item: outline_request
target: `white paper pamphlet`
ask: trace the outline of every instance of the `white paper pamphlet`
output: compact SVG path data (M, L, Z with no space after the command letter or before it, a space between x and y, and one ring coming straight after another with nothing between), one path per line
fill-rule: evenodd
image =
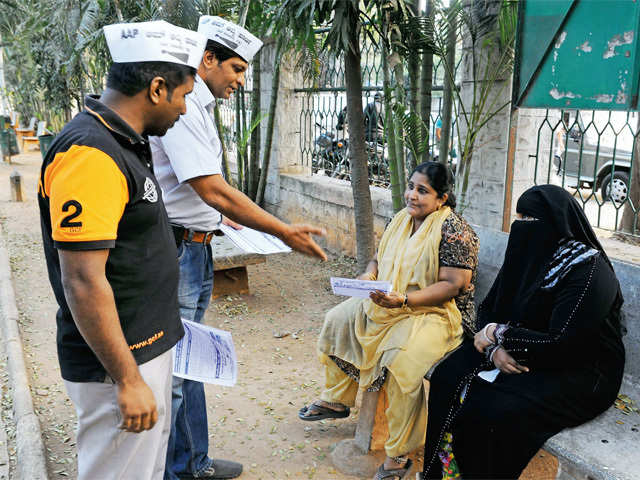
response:
M182 319L185 335L173 348L173 374L178 377L201 382L229 386L235 385L237 378L237 359L231 333Z
M242 229L238 230L231 227L220 223L219 228L237 247L247 252L263 254L282 253L286 253L291 252L291 248L275 236L249 228L244 225Z
M488 382L493 383L497 377L500 372L500 370L496 368L492 370L482 371L478 374L479 377Z
M391 283L388 281L379 281L363 280L335 277L331 277L330 279L332 290L335 295L342 295L361 298L369 298L369 294L374 291L379 290L388 294L391 290Z

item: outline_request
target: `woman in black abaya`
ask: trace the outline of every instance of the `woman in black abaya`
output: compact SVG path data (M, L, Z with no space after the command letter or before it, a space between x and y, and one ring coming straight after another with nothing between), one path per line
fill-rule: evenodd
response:
M518 219L512 225L503 265L489 293L480 306L476 321L477 334L438 366L431 378L423 479L461 478L466 479L516 479L545 441L563 429L579 425L599 415L614 402L622 380L625 353L621 338L620 308L623 300L613 268L577 202L564 190L556 186L544 185L530 188L520 198L517 205ZM492 368L500 371L493 381L491 373Z

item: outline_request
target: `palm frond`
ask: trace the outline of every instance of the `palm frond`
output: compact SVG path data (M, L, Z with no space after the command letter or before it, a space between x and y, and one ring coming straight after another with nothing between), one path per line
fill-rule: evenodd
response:
M418 113L406 111L404 105L395 102L392 108L393 116L399 121L402 126L403 138L404 143L416 158L429 150L429 137L424 135L428 128Z

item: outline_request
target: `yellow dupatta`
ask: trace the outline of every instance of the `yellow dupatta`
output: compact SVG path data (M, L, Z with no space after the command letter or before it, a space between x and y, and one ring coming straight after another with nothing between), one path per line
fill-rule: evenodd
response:
M388 367L403 391L412 391L433 363L420 358L420 354L404 355L399 353L406 350L417 351L407 348L409 342L421 342L420 350L429 351L438 358L457 345L462 334L461 315L452 298L441 305L390 309L378 306L369 299L350 299L337 306L330 314L334 320L344 316L345 322L326 322L318 343L320 352L329 355L334 355L352 364L360 370L360 387L367 387L380 376L383 367ZM393 291L404 294L408 289L421 289L437 282L439 270L439 249L442 225L451 212L450 207L443 207L426 217L419 229L411 236L413 220L405 209L397 213L383 234L378 251L378 279L391 281ZM432 335L427 332L434 331L427 326L430 322L438 324L446 335ZM356 316L351 322L345 319Z

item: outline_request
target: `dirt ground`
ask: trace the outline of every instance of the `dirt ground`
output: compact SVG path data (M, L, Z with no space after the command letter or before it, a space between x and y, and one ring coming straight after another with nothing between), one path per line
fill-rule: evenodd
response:
M335 470L330 459L331 447L341 439L353 437L357 420L357 408L348 420L304 423L297 419L297 409L316 398L323 386L320 365L316 359L315 342L326 310L341 300L330 293L329 277L355 275L354 260L342 257L332 257L326 264L295 254L270 256L265 264L249 267L250 295L221 297L212 302L205 318L205 324L232 331L239 361L238 384L230 388L207 385L206 389L210 438L210 456L241 461L246 469L241 479L352 479ZM50 478L75 478L75 414L60 377L55 346L55 301L48 282L41 242L36 193L40 156L36 153L14 157L12 165L0 164L0 199L0 217L10 257L26 357L31 378L32 393L41 424L48 455ZM557 463L551 455L541 451L521 478L528 480L554 479ZM8 176L15 169L23 175L25 201L21 203L10 202Z

